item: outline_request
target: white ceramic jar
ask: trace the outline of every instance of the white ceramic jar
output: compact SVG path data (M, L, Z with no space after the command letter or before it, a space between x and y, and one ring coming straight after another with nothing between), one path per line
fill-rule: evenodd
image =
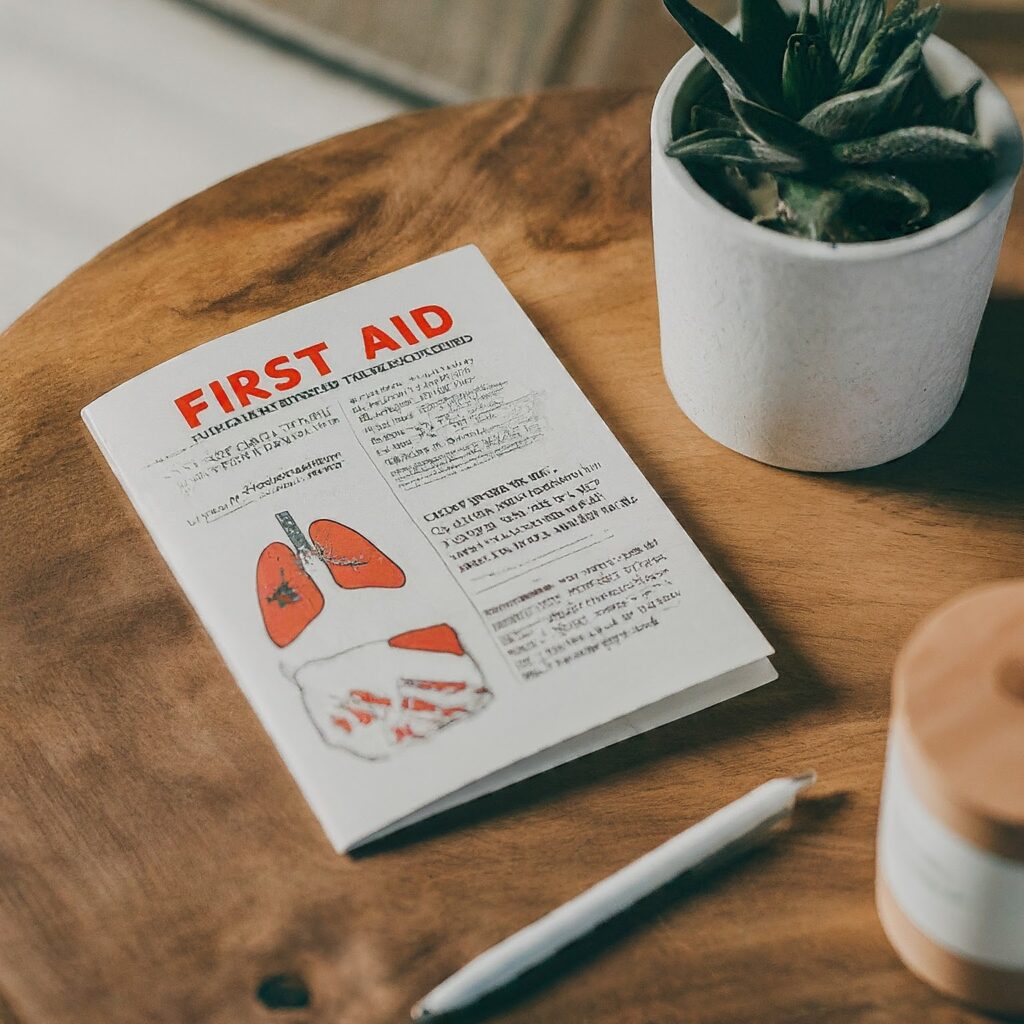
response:
M892 710L877 843L876 904L885 933L909 969L941 991L993 1013L1024 1020L1024 579L978 586L938 609L915 628L894 666Z
M1021 131L1005 97L968 58L942 40L930 39L925 48L927 62L941 90L951 94L982 78L976 107L980 138L997 152L997 180L973 204L947 220L914 235L880 242L834 245L787 236L751 223L723 207L697 184L681 163L663 152L673 136L673 118L685 113L710 71L695 47L675 65L658 92L652 115L652 213L663 368L670 388L687 417L715 440L754 459L784 468L818 471L852 470L879 464L910 452L933 436L953 413L964 387L972 350L989 292L1021 162Z

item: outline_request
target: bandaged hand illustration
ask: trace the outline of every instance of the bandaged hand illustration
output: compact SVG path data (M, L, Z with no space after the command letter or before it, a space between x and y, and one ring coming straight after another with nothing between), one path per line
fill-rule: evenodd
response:
M389 757L399 748L417 744L447 727L480 711L492 698L477 665L463 649L455 631L449 625L441 624L383 640L361 645L328 658L316 659L299 668L294 677L311 718L325 742L371 760Z

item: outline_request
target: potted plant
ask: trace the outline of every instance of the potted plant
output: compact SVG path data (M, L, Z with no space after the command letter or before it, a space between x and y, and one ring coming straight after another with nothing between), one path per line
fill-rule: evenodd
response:
M775 0L741 0L738 37L684 0L666 0L666 6L697 44L674 66L656 97L652 119L652 195L655 256L664 371L678 403L696 425L719 442L760 461L791 469L838 472L876 465L914 450L943 426L959 400L992 279L1021 161L1021 131L1006 99L969 59L940 39L929 38L939 9L917 10L917 0L900 0L887 16L883 0L821 0L819 9L786 10Z

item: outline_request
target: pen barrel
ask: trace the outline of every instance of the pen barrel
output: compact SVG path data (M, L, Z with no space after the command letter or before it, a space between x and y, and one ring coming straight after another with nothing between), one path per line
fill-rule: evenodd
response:
M680 876L740 850L757 841L791 812L796 795L808 780L776 779L768 782L702 820L480 955L433 991L422 1004L432 1012L446 1012L464 1006L505 985Z

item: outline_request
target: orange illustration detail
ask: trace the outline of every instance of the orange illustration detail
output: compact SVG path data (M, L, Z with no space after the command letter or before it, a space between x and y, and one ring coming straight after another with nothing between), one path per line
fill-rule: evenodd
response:
M257 592L264 623L269 636L277 646L282 647L292 642L324 608L324 599L315 582L305 573L294 551L281 541L267 546L260 555L257 566Z
M346 589L359 589L368 587L395 588L404 586L406 578L403 570L370 541L355 530L331 520L321 519L312 523L309 528L309 536L336 583Z
M461 655L465 653L454 629L446 623L409 631L395 636L388 641L390 645L397 648L428 651Z
M419 689L430 690L446 693L450 693L459 692L467 688L467 684L460 682L446 682L422 680L418 681Z

